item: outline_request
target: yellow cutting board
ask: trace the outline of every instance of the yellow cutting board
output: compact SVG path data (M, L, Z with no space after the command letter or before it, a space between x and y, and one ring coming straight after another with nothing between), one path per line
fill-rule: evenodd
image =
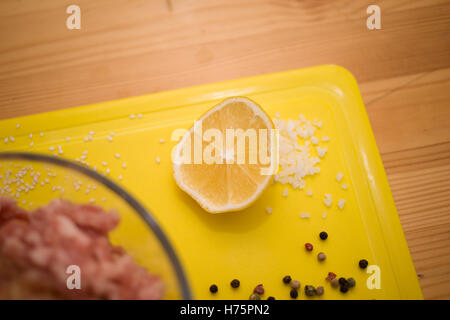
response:
M299 299L306 298L303 289L305 285L324 286L325 294L320 299L421 299L422 295L375 141L355 79L349 72L339 66L328 65L306 69L296 70L159 93L1 121L0 138L13 136L15 141L6 143L0 141L0 151L26 151L53 154L48 147L60 145L64 151L63 157L74 160L85 150L89 151L88 163L104 172L101 162L108 161L110 170L107 176L123 186L151 211L172 243L186 271L195 299L248 299L256 285L263 284L266 291L264 297L273 296L278 299L289 299L289 288L281 282L284 275L289 275L302 283ZM276 183L269 187L254 205L240 212L213 215L206 212L176 186L173 177L170 157L175 141L171 141L171 133L178 128L189 128L195 119L217 103L229 96L246 96L258 102L273 118L278 111L283 119L297 119L300 113L310 120L322 120L323 124L318 136L329 136L331 141L319 143L328 148L327 154L320 164L321 174L306 178L306 187L303 191L290 188L288 197L281 197L286 186ZM344 277L354 277L357 286L344 295L324 280L330 271ZM378 266L380 288L366 284L377 275L358 268L358 260L368 259L370 265ZM324 193L333 194L333 206L327 209L323 202ZM345 191L335 179L338 172L345 174L342 182L349 186ZM321 263L316 260L319 251L326 252L327 260ZM230 281L235 278L241 281L239 289L231 289ZM340 198L347 200L344 209L339 211L336 204ZM209 286L214 283L220 288L214 296L209 291ZM326 241L319 240L320 231L326 231L330 235ZM313 252L307 252L303 246L307 241L314 245ZM113 161L115 152L121 154L121 161ZM300 218L300 212L310 213L310 218ZM33 133L34 146L30 146L29 133ZM92 141L83 141L94 130ZM272 214L265 213L266 206L274 209ZM114 135L112 142L107 139L112 131ZM305 195L308 189L312 189L312 196Z

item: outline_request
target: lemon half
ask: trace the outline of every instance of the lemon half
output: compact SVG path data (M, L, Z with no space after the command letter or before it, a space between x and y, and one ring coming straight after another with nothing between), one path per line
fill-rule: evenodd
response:
M217 213L241 210L254 203L271 182L273 174L262 174L262 169L270 167L270 163L250 162L250 138L246 142L243 151L236 150L238 138L234 137L234 149L231 155L233 164L229 162L230 153L225 141L221 143L223 147L222 151L213 150L212 156L223 159L222 163L205 163L204 158L201 164L192 160L195 147L194 138L201 139L202 143L200 149L203 153L213 139L205 139L204 135L200 136L194 125L184 135L175 147L172 156L178 159L183 159L184 154L190 150L192 163L180 161L173 161L174 177L178 186L196 200L202 208L211 213ZM244 130L253 129L258 136L261 132L270 132L274 127L273 123L269 117L258 104L245 97L233 97L225 100L212 108L201 117L197 123L201 123L202 133L206 132L210 129L214 129L216 133L220 133L225 140L227 136L226 129ZM238 164L237 158L239 153L247 160ZM270 155L272 141L267 139L267 148Z

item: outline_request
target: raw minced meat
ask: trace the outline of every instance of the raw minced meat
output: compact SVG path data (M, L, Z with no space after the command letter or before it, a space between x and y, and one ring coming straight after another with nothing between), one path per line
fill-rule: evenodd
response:
M97 206L73 203L63 200L55 200L46 206L37 209L29 213L18 206L12 198L0 197L0 299L162 299L164 294L164 285L159 277L151 274L144 268L136 264L132 257L121 247L112 245L107 234L119 224L119 216L114 211L107 212ZM70 264L79 266L81 273L81 289L67 289L67 279L70 275L65 272Z

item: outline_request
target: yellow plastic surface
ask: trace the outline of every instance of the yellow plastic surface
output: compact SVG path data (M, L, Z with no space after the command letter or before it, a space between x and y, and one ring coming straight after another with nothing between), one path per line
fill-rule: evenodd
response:
M264 284L266 295L289 300L289 288L280 281L286 274L302 283L299 299L305 299L304 285L324 286L325 294L320 299L421 299L422 295L375 141L355 79L349 72L339 66L329 65L306 69L284 72L119 100L48 113L0 121L0 137L14 136L16 141L5 143L0 140L0 151L15 150L50 153L49 147L61 145L64 151L63 157L71 159L79 158L84 150L90 151L86 162L102 171L101 161L107 161L111 171L108 176L126 188L154 214L174 246L187 274L196 299L247 299L257 284ZM171 133L178 128L189 128L195 119L224 98L237 95L249 97L262 106L272 117L279 111L282 119L297 119L300 113L311 119L324 121L318 137L329 136L331 141L320 144L328 147L328 153L320 164L321 174L306 178L305 190L294 190L289 186L289 197L280 196L286 186L276 183L270 187L255 204L242 212L212 215L204 211L187 195L177 187L172 176L170 153L176 142L171 141ZM354 277L357 286L344 295L324 280L329 271L345 277ZM366 284L370 275L358 267L358 261L363 258L380 268L381 289L369 289ZM333 194L333 208L326 208L322 201L324 193ZM348 190L343 190L335 177L340 170L344 175L342 182L348 184ZM229 282L236 277L242 282L240 288L232 289ZM219 292L215 295L209 294L209 287L213 282L219 286ZM337 199L346 199L345 209L341 211L336 207ZM326 252L327 260L321 263L316 260L319 251ZM318 236L320 231L327 231L330 237L324 242ZM304 245L307 241L314 245L313 252L306 252ZM83 141L92 129L95 133L91 142ZM298 217L301 212L311 213L309 220ZM142 118L129 119L131 114L142 114ZM29 133L33 133L34 147L30 146ZM269 206L273 208L273 214L267 214L264 209ZM112 142L106 139L112 131L115 135ZM305 194L307 189L312 189L312 197ZM114 159L115 152L121 155L121 160ZM322 218L322 212L327 212L327 218ZM159 165L155 160L158 156L161 160ZM121 173L124 179L117 180Z

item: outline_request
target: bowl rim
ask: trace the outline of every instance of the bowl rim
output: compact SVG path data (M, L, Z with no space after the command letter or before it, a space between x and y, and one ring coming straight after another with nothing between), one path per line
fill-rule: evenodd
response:
M153 232L159 240L170 260L174 269L180 287L182 299L187 300L192 300L192 294L184 271L177 255L170 242L153 215L130 194L117 184L108 178L90 169L68 159L39 153L29 152L0 152L0 159L11 159L28 160L37 162L40 161L72 169L81 173L99 182L104 185L127 202L139 215Z

